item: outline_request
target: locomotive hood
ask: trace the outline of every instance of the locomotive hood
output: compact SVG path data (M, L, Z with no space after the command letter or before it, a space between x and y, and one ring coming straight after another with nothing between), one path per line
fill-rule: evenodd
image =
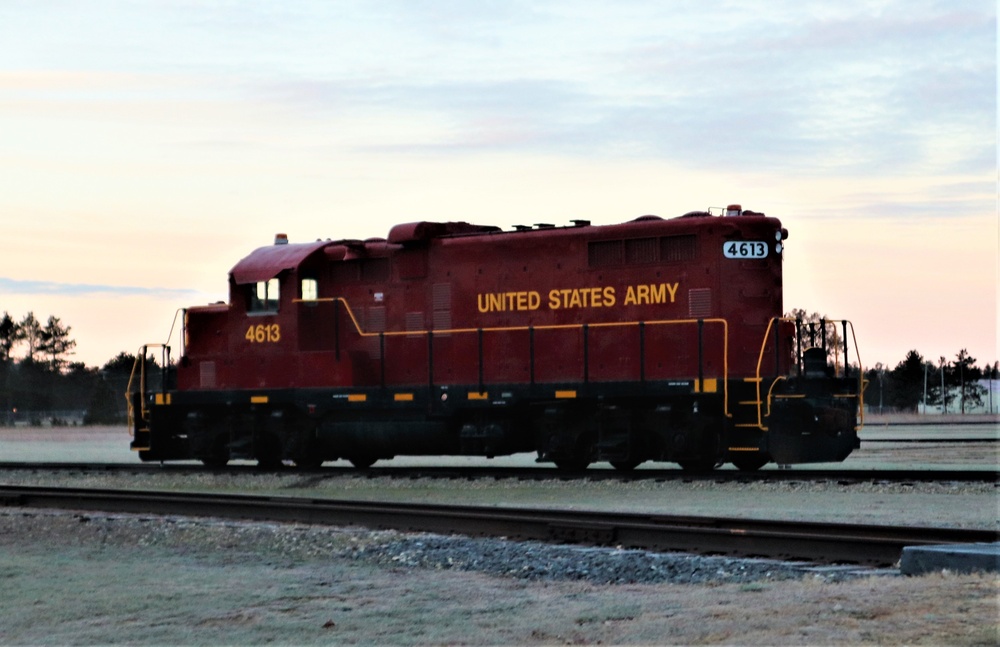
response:
M230 274L237 285L266 281L277 276L281 271L298 267L307 257L331 244L331 241L317 241L312 243L292 244L277 244L270 246L258 248L242 259L230 270Z

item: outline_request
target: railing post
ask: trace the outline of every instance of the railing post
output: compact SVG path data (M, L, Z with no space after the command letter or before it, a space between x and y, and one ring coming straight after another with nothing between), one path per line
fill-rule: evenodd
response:
M589 325L584 323L582 328L583 334L583 344L584 378L583 380L585 384L589 383Z
M484 377L483 346L483 332L482 328L477 328L478 338L478 373L479 393L483 392Z
M782 320L778 318L773 319L774 327L774 339L775 375L776 377L781 375L781 343L780 345L781 337L781 328Z
M428 329L427 334L428 371L428 379L429 389L433 390L434 384L434 380L433 376L434 372L433 336L433 331Z
M386 384L385 375L385 367L386 363L385 350L385 332L379 332L380 354L380 373L381 387L385 388Z
M334 326L335 348L335 358L339 363L340 359L339 318L340 303L339 299L335 299L333 303L334 307Z
M184 357L186 354L186 349L185 342L187 330L187 315L188 309L184 307L181 311L181 332L179 340L179 357Z
M151 415L150 404L148 397L148 377L147 373L148 349L148 345L143 345L140 370L140 399L141 405L140 416L144 423L148 425Z
M798 371L798 375L802 376L802 321L800 317L795 320L796 326L796 362Z
M535 331L534 326L529 326L528 330L529 334L529 377L530 385L534 386L535 382L535 337L534 335Z
M704 391L704 365L703 363L704 347L703 339L704 319L698 319L698 382L700 391Z
M170 353L171 349L170 346L165 346L161 358L162 363L161 370L161 379L160 392L165 395L168 388L168 381L170 361Z
M140 369L140 389L142 406L141 415L144 420L148 421L148 413L146 397L147 393L147 379L146 370L148 347L147 345L143 345L141 349L142 353Z
M842 325L844 349L844 376L845 378L849 377L849 358L848 347L847 324L847 320L841 320Z
M645 374L645 322L639 322L639 348L640 370L640 382L644 383L646 379Z

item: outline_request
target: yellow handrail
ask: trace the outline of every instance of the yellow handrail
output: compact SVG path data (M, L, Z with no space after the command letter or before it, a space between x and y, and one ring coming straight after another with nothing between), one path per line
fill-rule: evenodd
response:
M771 336L772 329L776 322L784 322L795 323L796 319L788 317L773 317L769 322L763 338L756 368L756 379L758 419L758 426L761 430L768 431L763 424L763 417L770 416L774 387L785 377L779 376L773 380L768 390L766 401L767 407L767 414L762 414L762 405L766 402L761 400L762 368L766 348ZM850 332L854 352L858 365L858 401L860 421L856 428L860 428L864 423L864 401L863 396L866 385L864 378L864 372L853 322L845 319L826 318L823 322L833 324L839 323L847 324ZM845 356L845 376L849 363L849 358Z
M557 330L569 330L573 329L627 327L645 325L650 326L696 324L700 321L704 323L721 324L723 328L723 366L724 412L727 417L732 417L729 408L728 379L728 364L729 342L728 320L721 318L632 321L599 322L583 324L545 324L533 326L526 325L474 328L454 328L435 330L418 330L367 332L361 326L346 298L341 297L306 299L293 299L294 303L342 303L357 333L361 337L396 336L412 336L434 334L438 335L449 334L462 334L484 332L507 332Z
M141 346L135 358L124 397L127 403L129 436L134 436L135 419L135 409L132 397L134 381L138 370L140 399L141 404L140 417L144 421L148 420L149 411L147 406L146 397L147 386L146 363L149 348L168 348L168 344L146 344Z

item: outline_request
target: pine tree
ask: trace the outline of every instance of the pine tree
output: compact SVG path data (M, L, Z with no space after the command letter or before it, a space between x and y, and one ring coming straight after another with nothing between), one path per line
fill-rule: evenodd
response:
M18 339L19 326L10 316L5 310L0 320L0 363L5 364L9 363L11 359L11 352Z
M910 350L903 361L898 364L890 373L889 392L888 401L890 406L902 411L915 411L923 396L925 372L925 360L916 350Z
M53 372L59 372L67 362L65 356L72 354L72 350L76 345L76 341L69 338L70 327L62 325L60 319L51 315L41 333L42 341L40 350L49 356L49 369Z
M29 311L17 326L16 342L24 342L27 346L24 359L29 363L34 363L36 360L36 355L41 351L43 342L43 329L33 312Z
M975 366L976 359L971 357L966 349L962 349L956 356L956 360L950 365L951 384L958 388L959 407L962 414L966 413L967 409L981 406L985 389L978 383L982 376L982 370Z

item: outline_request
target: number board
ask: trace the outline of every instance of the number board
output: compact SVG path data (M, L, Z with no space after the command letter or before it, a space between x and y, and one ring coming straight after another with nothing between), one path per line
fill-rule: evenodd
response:
M768 255L768 247L767 243L760 241L728 241L723 244L723 253L726 258L735 259L751 259L766 258Z
M281 337L280 324L266 324L250 325L244 337L251 343L276 343L281 341Z

